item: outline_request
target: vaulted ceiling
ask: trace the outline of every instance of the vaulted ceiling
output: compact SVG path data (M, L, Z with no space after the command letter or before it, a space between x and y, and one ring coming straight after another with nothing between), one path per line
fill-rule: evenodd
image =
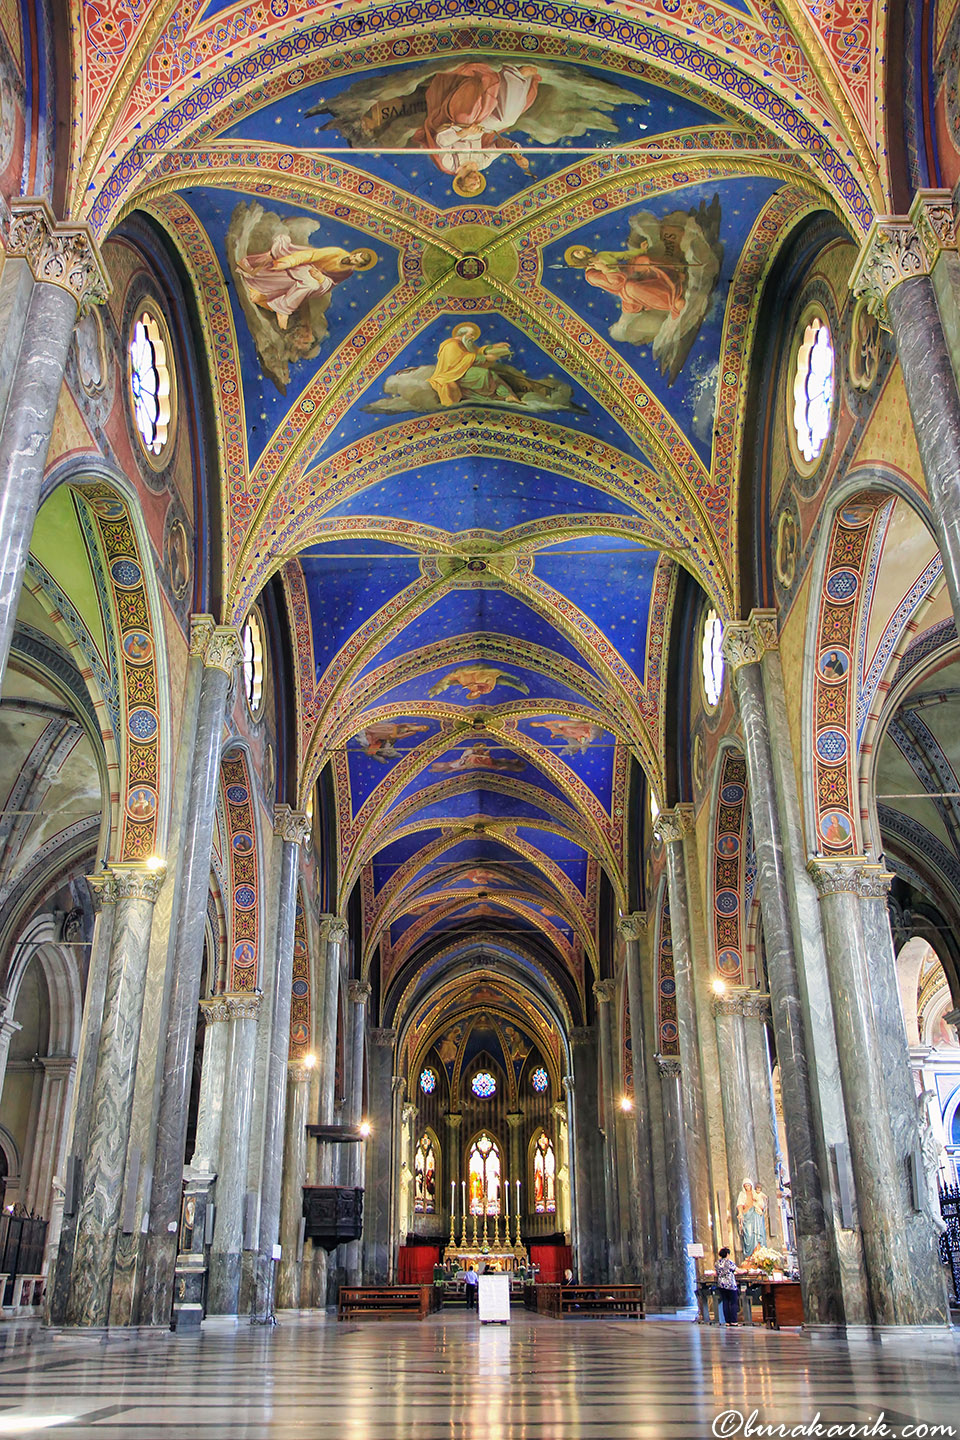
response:
M638 765L662 796L666 650L679 568L690 572L722 615L738 610L737 475L756 294L784 236L807 212L830 207L859 235L884 205L884 141L874 102L878 45L873 3L823 10L802 2L702 6L659 0L638 21L619 11L518 0L437 0L394 6L118 4L79 6L72 206L102 236L131 209L142 209L170 234L197 288L222 462L226 618L240 620L269 576L281 571L296 626L301 795L326 771L337 801L337 905L361 889L366 967L380 961L381 995L416 961L475 936L563 972L582 993L597 965L601 880L626 909L633 864L627 813Z

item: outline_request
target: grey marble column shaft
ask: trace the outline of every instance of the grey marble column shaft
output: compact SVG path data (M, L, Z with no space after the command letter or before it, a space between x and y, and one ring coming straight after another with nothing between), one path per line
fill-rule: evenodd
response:
M772 1013L791 1166L792 1189L804 1310L807 1322L836 1323L842 1319L838 1273L826 1222L815 1117L812 1103L798 969L784 870L785 854L776 795L774 766L760 664L761 648L749 625L728 626L724 644L728 660L733 666L747 759L749 797L757 862L757 885L763 920Z
M216 626L209 617L198 617L191 633L191 660L202 664L193 748L179 855L169 1000L148 1225L140 1293L140 1324L167 1326L172 1309L188 1113L200 988L223 721L230 678L242 652L238 633L234 627Z
M393 1063L397 1032L391 1028L372 1027L369 1032L368 1068L368 1118L372 1131L364 1144L366 1152L363 1240L363 1274L365 1283L388 1283L390 1268L389 1244L393 1139Z
M208 1314L236 1315L239 1307L242 1253L245 1239L254 1246L257 1232L245 1237L245 1220L257 1033L261 999L258 993L238 992L218 997L216 1002L226 1026L225 1080L216 1187L216 1214L209 1263Z
M657 827L665 842L676 992L677 1018L682 1079L680 1088L686 1136L685 1149L694 1240L711 1248L713 1243L711 1220L712 1213L709 1153L706 1131L706 1108L704 1100L694 976L689 900L683 837L691 819L679 808L661 812L657 820Z
M736 1199L744 1178L756 1183L759 1177L759 1169L751 1097L754 1079L750 1071L744 1022L742 994L716 996L713 1005L720 1061L720 1082L726 1144L730 1209L736 1239L734 1249L741 1260L739 1236L736 1231Z
M30 542L39 505L42 482L66 362L78 310L78 296L59 284L35 283L32 288L21 335L4 335L4 348L18 356L0 428L0 691L8 660ZM12 313L20 315L22 306L16 305ZM24 262L12 261L20 269Z
M576 1084L572 1074L563 1075L562 1082L565 1096L569 1153L569 1222L574 1274L579 1278L582 1273L580 1259L579 1236L579 1212L577 1134L576 1102L575 1098Z
M633 1223L640 1270L648 1304L655 1307L658 1302L659 1277L657 1272L656 1213L653 1179L653 1161L648 1093L648 1058L644 1019L644 991L640 961L640 946L647 933L647 916L637 913L620 918L619 927L624 946L633 1069L633 1111L629 1118L632 1125L635 1153L635 1174L631 1194L634 1199Z
M902 1178L907 1157L898 1153L892 1094L898 1095L897 1065L906 1062L906 1032L891 1040L879 1020L873 989L880 983L883 958L871 954L864 926L863 901L884 892L890 877L875 864L817 860L809 865L819 892L830 965L830 976L858 1210L874 1323L878 1325L944 1325L947 1319L942 1280L931 1286L932 1271L921 1251L922 1240L909 1207ZM916 1128L916 1104L911 1094L908 1111ZM933 1233L923 1224L928 1248L933 1249Z
M943 329L932 279L926 274L903 280L887 295L887 309L893 332L914 430L935 523L945 577L957 626L960 631L960 397Z
M83 1327L105 1327L109 1324L111 1288L119 1233L153 910L165 873L163 866L150 870L139 864L111 866L118 890L94 1084L86 1162L66 1312L67 1323Z
M297 1308L301 1303L302 1258L300 1252L300 1230L302 1215L303 1188L306 1174L306 1129L312 1070L303 1063L291 1062L287 1068L287 1093L285 1115L285 1134L280 1221L280 1240L282 1251L277 1284L277 1307L282 1308Z
M276 830L282 841L277 924L276 975L273 991L269 1050L263 1112L263 1140L260 1209L254 1307L255 1317L262 1320L272 1316L275 1286L275 1268L273 1253L279 1237L283 1161L284 1127L289 1049L297 884L301 844L309 832L308 817L285 806L276 810Z
M676 1059L658 1055L657 1064L660 1071L662 1088L664 1145L667 1176L669 1261L665 1278L661 1288L662 1304L679 1308L693 1304L695 1299L695 1266L687 1251L687 1245L693 1242L693 1226L681 1080L682 1062Z
M222 1000L214 998L199 1003L204 1019L204 1044L194 1152L190 1160L190 1169L215 1175L219 1156L229 1033Z
M365 982L352 980L348 986L349 1005L347 1022L349 1047L347 1068L348 1086L344 1116L346 1125L358 1127L362 1119L366 1016L366 1006L370 998L371 986ZM365 1175L366 1141L349 1147L347 1162L348 1184L364 1187ZM348 1285L360 1283L362 1271L361 1241L353 1241L344 1247L343 1263Z
M604 1199L604 1184L598 1106L599 1064L598 1059L598 1035L595 1027L578 1027L569 1032L574 1068L573 1084L575 1175L577 1246L581 1283L588 1283L607 1279L604 1237L606 1226Z
M97 913L90 955L76 1070L67 1135L68 1166L71 1174L84 1166L93 1104L93 1095L118 893L117 883L111 871L105 870L87 879ZM55 1264L52 1268L52 1282L48 1288L47 1314L51 1324L63 1324L66 1318L79 1209L72 1208L73 1196L67 1196Z
M325 952L323 962L323 1004L318 1062L320 1088L319 1101L319 1124L332 1126L335 1118L336 1046L339 1009L340 965L340 949L347 936L346 922L336 915L320 915L320 938ZM334 1184L334 1147L328 1144L320 1148L319 1184Z
M777 1162L781 1158L777 1130L771 1058L767 1027L770 1011L768 998L752 992L743 997L743 1025L747 1066L751 1081L750 1096L756 1155L757 1179L770 1201L767 1213L767 1228L771 1240L782 1247L785 1242L780 1211L775 1201L778 1176Z
M619 1177L617 1147L617 1122L613 1040L613 1006L616 996L617 986L613 980L596 981L593 988L597 1001L597 1022L599 1034L601 1088L603 1115L602 1142L607 1259L607 1274L610 1281L622 1281L624 1270L619 1201Z

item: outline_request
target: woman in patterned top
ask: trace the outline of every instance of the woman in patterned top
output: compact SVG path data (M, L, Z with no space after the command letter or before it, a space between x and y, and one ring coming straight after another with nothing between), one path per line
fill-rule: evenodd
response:
M720 1250L716 1271L716 1282L720 1293L724 1322L729 1325L739 1325L739 1294L736 1265L727 1246Z

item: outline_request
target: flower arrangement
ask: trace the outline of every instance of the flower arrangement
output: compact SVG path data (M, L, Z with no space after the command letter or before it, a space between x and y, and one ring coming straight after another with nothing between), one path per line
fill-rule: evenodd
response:
M759 1270L768 1275L776 1271L785 1271L786 1267L785 1258L783 1254L768 1247L758 1246L745 1263L745 1265Z

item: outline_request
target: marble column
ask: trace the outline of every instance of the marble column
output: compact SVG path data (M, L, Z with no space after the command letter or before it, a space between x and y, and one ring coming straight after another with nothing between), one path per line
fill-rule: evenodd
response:
M0 1015L0 1093L5 1079L10 1046L13 1036L22 1029L21 1024L13 1019L10 1004L8 997L4 996L0 998L2 1009Z
M89 227L59 223L44 199L14 199L5 255L0 305L6 322L0 364L0 399L5 399L0 427L0 692L11 646L18 605L65 368L79 306L105 301L110 287Z
M394 1074L391 1081L392 1104L392 1143L390 1159L391 1164L388 1207L389 1219L389 1239L388 1244L389 1266L388 1277L389 1283L397 1283L398 1255L399 1247L403 1242L398 1221L399 1216L398 1197L403 1181L401 1169L401 1155L403 1124L404 1098L406 1091L406 1080L402 1074Z
M955 620L960 631L960 396L934 287L933 272L941 253L956 250L957 239L951 194L946 191L918 191L908 216L879 218L872 224L851 279L852 289L893 333Z
M190 1160L190 1168L195 1172L215 1174L219 1156L229 1038L228 1021L230 1013L222 996L201 1001L199 1006L204 1022L203 1062L202 1066L194 1152Z
M323 1005L318 1066L320 1082L319 1111L319 1124L330 1126L335 1120L336 1056L340 977L340 950L348 934L346 921L334 915L320 915L320 941L325 953L323 965ZM334 1158L332 1145L324 1145L320 1153L320 1184L334 1184Z
M760 1177L751 1096L754 1080L750 1069L744 1020L744 996L742 992L727 991L714 997L713 1005L720 1062L720 1083L726 1145L731 1217L736 1231L736 1200L744 1178L756 1184ZM739 1234L735 1232L735 1245L738 1261L745 1258L741 1252Z
M414 1154L415 1140L415 1128L418 1112L416 1105L403 1101L401 1096L400 1107L400 1126L397 1155L398 1164L396 1194L396 1231L399 1245L405 1245L407 1236L411 1229Z
M628 1116L634 1159L634 1182L631 1187L632 1221L639 1268L648 1304L655 1308L658 1303L658 1286L656 1233L656 1211L654 1194L650 1115L647 1090L648 1079L647 1050L645 1031L645 1001L640 959L640 948L647 935L647 916L640 911L619 917L618 927L624 949L634 1082L633 1087L633 1109ZM654 1004L651 996L646 1003Z
M121 1218L130 1127L154 905L164 880L165 866L149 869L140 863L115 863L111 868L118 889L92 1098L85 1167L66 1309L67 1323L82 1327L106 1327L109 1323L110 1298Z
M451 1181L455 1186L455 1196L454 1213L457 1218L462 1208L462 1196L461 1183L467 1179L466 1172L461 1170L461 1147L462 1113L449 1113L444 1117L447 1133L444 1155L445 1165L442 1170L442 1180L444 1191L448 1191ZM512 1131L509 1136L509 1143L513 1143ZM511 1118L508 1114L507 1121L511 1126ZM458 1237L460 1233L459 1227L455 1233Z
M709 1250L713 1249L711 1180L699 1038L687 872L683 840L692 820L685 806L660 812L655 825L665 844L672 939L682 1081L680 1089L686 1138L685 1146L694 1240Z
M620 1223L618 1158L617 1153L617 1126L613 1034L613 1003L616 999L617 985L613 979L595 981L593 989L597 1002L600 1060L602 1115L601 1133L602 1137L607 1259L607 1276L615 1282L623 1280L623 1240Z
M572 1233L570 1194L571 1187L570 1164L569 1123L567 1105L565 1101L558 1101L551 1108L555 1131L557 1206L557 1228L569 1237Z
M194 617L191 629L190 663L202 666L188 788L185 798L174 911L169 1000L147 1232L145 1239L139 1313L140 1324L167 1326L171 1314L184 1174L186 1132L202 971L204 941L224 713L231 677L243 651L236 628L216 625L210 616Z
M257 1029L261 1000L259 992L237 992L220 996L205 1010L208 1024L215 1005L218 1019L225 1022L224 1069L225 1077L217 1170L215 1223L209 1261L208 1314L238 1314L247 1199L248 1166L253 1098ZM255 1244L255 1233L247 1238Z
M281 1257L278 1276L277 1295L277 1308L297 1308L301 1303L302 1258L300 1237L303 1199L303 1187L306 1181L306 1129L312 1068L301 1062L290 1062L287 1067L287 1091L285 1115L285 1134L280 1222Z
M66 1122L76 1063L74 1056L52 1055L41 1058L43 1075L29 1178L26 1187L25 1202L29 1210L50 1218L54 1176L60 1173L66 1135Z
M87 878L96 914L90 957L73 1091L68 1123L64 1183L75 1187L74 1177L81 1175L86 1155L103 1012L119 889L112 871L105 870ZM78 1216L77 1191L65 1192L63 1216L55 1259L51 1256L47 1301L47 1317L50 1324L63 1324L66 1316Z
M661 1076L665 1164L667 1173L669 1269L661 1288L662 1303L677 1308L687 1307L695 1302L695 1266L687 1251L687 1245L693 1242L693 1225L690 1182L688 1172L687 1139L681 1081L682 1063L678 1058L656 1055L656 1062Z
M576 1124L575 1081L573 1075L568 1074L562 1077L566 1105L569 1166L569 1225L574 1273L578 1280L581 1274L579 1236L579 1203L577 1168L578 1164L576 1142L577 1131Z
M606 1268L604 1185L598 1105L599 1065L598 1054L598 1036L595 1027L574 1027L569 1035L574 1069L572 1096L575 1114L573 1139L575 1158L577 1247L580 1283L590 1283L607 1279Z
M391 1263L390 1252L391 1158L393 1150L393 1065L397 1031L391 1028L371 1027L368 1033L368 1120L372 1129L364 1145L366 1151L363 1238L363 1277L365 1283L384 1284L388 1282Z
M284 1128L290 1034L296 895L301 845L309 833L309 821L304 813L292 811L288 806L278 806L275 813L275 831L282 842L277 922L276 973L272 996L269 1048L263 1105L263 1139L258 1250L256 1262L254 1314L260 1320L272 1319L275 1293L275 1251L279 1238L283 1162ZM302 1148L306 1141L303 1135L299 1143Z
M742 998L742 1014L748 1072L751 1078L750 1097L756 1153L757 1175L751 1178L758 1180L768 1197L767 1228L772 1243L782 1248L787 1242L783 1234L782 1215L777 1199L778 1163L781 1157L778 1137L768 1025L771 1020L770 997L756 992L746 992Z
M884 956L870 945L862 904L885 896L890 876L879 867L863 860L827 860L817 857L809 866L818 890L828 950L831 984L858 1213L874 1324L881 1325L942 1325L948 1322L942 1276L934 1276L929 1261L934 1248L934 1234L923 1218L913 1215L905 1194L904 1176L908 1158L898 1147L898 1118L890 1097L899 1098L896 1070L907 1063L905 1032L893 1037L884 1026L875 991L883 989ZM908 1107L916 1141L916 1103L911 1094Z
M755 612L750 622L727 625L723 650L733 673L746 750L749 797L757 862L757 885L763 921L773 1026L780 1069L783 1109L791 1161L791 1176L804 1313L808 1323L836 1323L843 1319L837 1263L826 1221L818 1140L808 1065L797 954L795 949L785 874L785 849L781 828L761 661L765 647L776 646L775 619L767 612Z
M371 987L366 981L350 980L348 984L348 1051L346 1068L348 1088L344 1113L344 1124L353 1127L359 1126L362 1120L366 1015L366 1007L371 995ZM350 1146L345 1166L346 1184L364 1188L365 1175L366 1141ZM347 1284L360 1284L362 1268L360 1241L354 1241L343 1247L343 1265Z

